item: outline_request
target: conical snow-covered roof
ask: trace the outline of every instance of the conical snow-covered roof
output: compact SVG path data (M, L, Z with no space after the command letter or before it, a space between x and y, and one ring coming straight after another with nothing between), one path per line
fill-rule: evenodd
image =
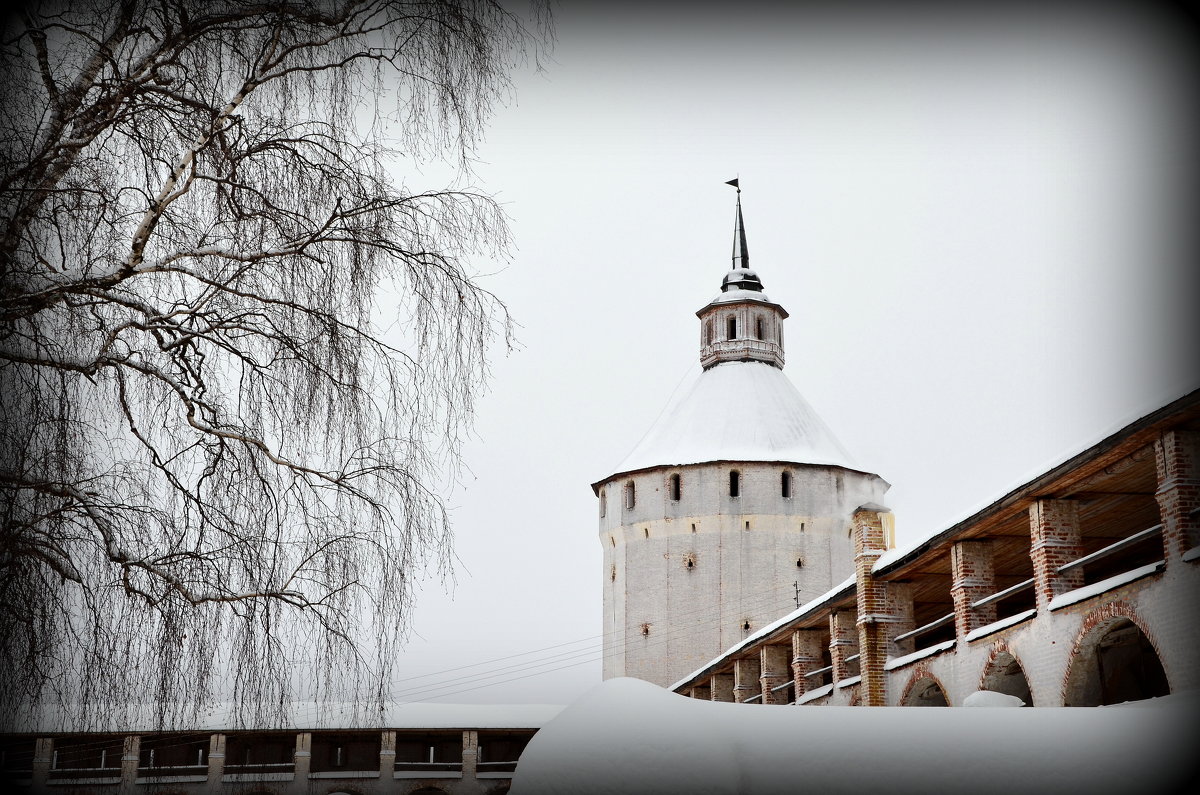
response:
M854 461L781 369L758 361L724 362L701 372L662 415L631 452L605 480L622 474L657 466L677 466L725 460L800 463L858 468Z

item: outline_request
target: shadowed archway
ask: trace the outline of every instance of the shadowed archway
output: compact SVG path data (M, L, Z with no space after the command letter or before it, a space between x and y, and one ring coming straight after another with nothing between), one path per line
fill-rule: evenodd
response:
M1097 626L1078 643L1075 656L1071 663L1064 690L1065 706L1092 706L1107 705L1168 695L1170 690L1166 675L1157 653L1148 637L1133 621L1125 617L1118 617Z
M981 682L981 689L1010 695L1021 699L1028 706L1033 706L1033 701L1028 679L1021 665L1011 653L1005 651L1000 653L986 666Z

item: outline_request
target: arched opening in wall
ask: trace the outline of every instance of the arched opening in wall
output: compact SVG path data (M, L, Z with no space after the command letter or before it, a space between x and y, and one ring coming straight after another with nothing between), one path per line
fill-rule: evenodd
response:
M791 473L787 471L781 472L781 496L785 499L790 499L792 496L792 482Z
M624 500L626 509L634 509L636 502L635 483L631 480L625 484L624 491Z
M762 317L756 317L755 322L755 338L758 340L764 340L764 322Z
M704 322L704 345L710 345L712 342L712 330L713 330L711 317Z
M737 335L737 321L735 316L730 316L726 322L727 339L730 340L736 339Z
M729 496L732 498L738 498L740 495L740 473L735 470L731 470L729 474Z
M681 497L681 478L679 474L674 474L670 476L669 483L669 496L672 501L679 501Z
M1019 662L1009 652L1002 652L993 659L985 669L981 684L981 688L985 690L1002 693L1020 698L1028 706L1033 706L1033 701L1029 684L1025 673Z
M606 516L607 502L606 493L605 489L601 489L599 497L599 505L600 517L603 518Z
M1163 666L1151 642L1136 624L1123 616L1097 626L1080 644L1075 657L1070 663L1065 702L1065 706L1093 706L1108 705L1168 695L1170 690Z
M903 706L928 707L944 707L949 706L948 700L940 684L935 680L929 677L924 677L916 682L910 687L908 695L904 701Z

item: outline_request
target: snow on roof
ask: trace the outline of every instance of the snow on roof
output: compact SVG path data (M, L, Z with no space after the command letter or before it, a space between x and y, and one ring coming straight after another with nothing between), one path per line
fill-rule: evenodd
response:
M739 301L753 301L770 304L773 303L764 292L737 288L719 293L705 308L718 304L732 303Z
M214 704L193 715L169 721L163 729L170 731L217 731L242 729L273 730L414 729L538 729L564 709L561 705L531 704L452 704L417 702L393 704L380 710L365 704L294 702L287 708L286 719L266 719L247 725L235 718L234 705L227 703ZM78 710L49 708L12 730L23 732L124 732L161 730L153 704L118 705L106 712L99 725L81 725L76 717Z
M670 405L610 477L650 467L686 465L716 461L777 461L858 468L849 454L782 371L762 362L724 362L700 373L677 401Z
M1181 791L1196 765L1193 733L1183 730L1195 704L1168 700L1142 708L1084 707L1065 709L986 709L824 706L809 708L721 703L687 698L638 680L616 677L589 691L538 732L522 754L511 786L511 795L639 793L911 793L968 792L972 795L1081 792L1094 793Z

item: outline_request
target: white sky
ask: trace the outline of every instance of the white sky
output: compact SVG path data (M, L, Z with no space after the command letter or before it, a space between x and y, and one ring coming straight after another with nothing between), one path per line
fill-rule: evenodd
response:
M751 260L772 299L787 307L788 375L857 460L889 481L900 546L947 525L1050 464L1198 385L1186 340L1195 328L1194 293L1171 264L1183 257L1181 170L1191 166L1189 119L1169 41L1142 17L1075 13L964 12L875 9L826 17L729 5L696 8L684 19L629 6L565 5L558 9L555 57L544 74L518 74L516 101L493 119L476 174L510 211L518 247L508 268L484 280L519 320L522 350L494 361L493 389L482 401L463 488L451 495L461 565L452 594L430 579L419 599L401 675L415 677L484 662L475 668L399 683L400 698L490 702L568 702L600 680L601 553L591 483L609 474L649 427L698 356L697 310L715 295L729 263L735 195L723 182L740 175ZM435 187L432 171L403 173L410 187ZM491 660L560 644L570 645L501 662Z

